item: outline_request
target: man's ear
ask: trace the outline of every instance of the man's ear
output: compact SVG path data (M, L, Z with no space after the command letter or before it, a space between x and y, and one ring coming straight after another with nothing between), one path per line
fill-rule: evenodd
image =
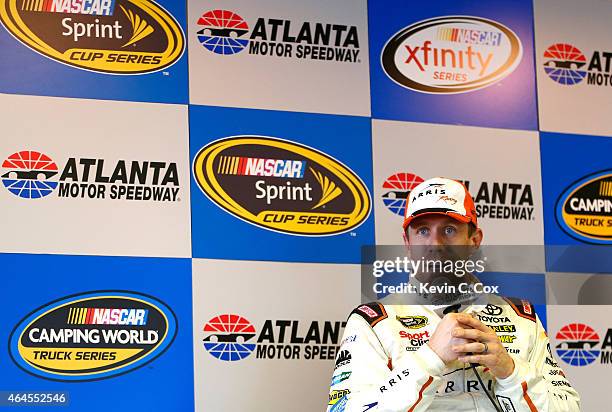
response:
M483 238L483 233L481 229L480 228L476 228L470 237L470 241L473 246L477 248L479 248Z

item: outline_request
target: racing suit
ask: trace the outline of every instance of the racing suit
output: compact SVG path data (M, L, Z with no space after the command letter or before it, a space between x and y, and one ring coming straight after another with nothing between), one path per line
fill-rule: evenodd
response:
M482 389L470 365L456 360L447 364L426 344L444 315L434 305L386 305L376 302L357 307L349 317L338 354L330 388L328 412L359 412L482 411L496 411ZM478 365L477 370L493 399L497 401L504 412L579 411L579 395L569 383L552 355L548 337L531 304L521 300L488 295L485 300L460 307L458 311L472 314L483 323L495 330L503 345L514 360L515 368L511 375L503 379L496 379L485 367Z

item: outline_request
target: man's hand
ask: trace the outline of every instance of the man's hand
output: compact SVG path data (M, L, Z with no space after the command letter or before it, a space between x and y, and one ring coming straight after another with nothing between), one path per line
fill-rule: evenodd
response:
M489 368L492 374L497 378L503 379L511 375L514 370L515 365L513 360L502 345L498 337L494 331L472 316L466 315L456 319L461 325L452 330L452 335L455 339L460 338L471 341L468 343L455 343L451 342L451 350L457 355L457 359L463 362L470 363L477 363ZM487 352L484 354L485 346L485 342L487 347ZM468 355L469 351L473 354Z
M447 313L442 319L436 328L427 344L440 358L443 362L448 363L457 359L461 355L460 351L455 351L451 348L471 343L474 341L467 337L455 336L452 334L455 329L463 329L465 324L468 320L463 318L473 318L469 315L464 313Z

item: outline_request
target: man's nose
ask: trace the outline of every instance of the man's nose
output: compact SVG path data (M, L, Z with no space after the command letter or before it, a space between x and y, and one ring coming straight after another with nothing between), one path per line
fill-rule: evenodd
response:
M437 230L432 230L431 235L429 241L430 239L429 245L433 247L442 246L444 245L443 233L441 231Z

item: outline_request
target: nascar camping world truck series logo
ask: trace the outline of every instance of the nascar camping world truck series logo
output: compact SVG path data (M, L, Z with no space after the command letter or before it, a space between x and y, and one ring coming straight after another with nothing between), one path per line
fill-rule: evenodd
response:
M103 379L122 374L143 366L159 356L173 343L177 329L177 320L172 310L156 298L134 292L120 291L97 291L65 297L35 310L15 326L9 338L9 352L12 359L21 369L33 375L47 379L63 381L85 381Z
M79 68L98 72L116 74L136 74L152 72L170 66L180 58L184 50L184 37L181 27L172 15L152 0L0 0L0 21L13 36L27 46L39 53L54 60Z
M418 22L398 31L384 46L381 56L382 67L387 75L400 86L420 92L436 94L444 94L468 92L489 86L509 75L520 63L523 51L521 41L512 30L498 22L478 17L466 16L444 16Z
M555 215L557 223L566 234L585 243L602 244L612 244L612 170L605 170L584 177L571 184L560 196L557 201Z
M370 195L363 181L349 168L330 156L307 146L281 139L257 136L238 136L218 140L202 148L193 160L193 171L196 181L206 196L223 209L243 220L266 229L297 235L320 236L338 234L356 228L368 217L371 208Z
M246 49L246 54L312 60L357 63L361 62L360 53L359 34L356 26L351 25L304 21L300 22L276 17L258 17L252 26L238 14L229 10L215 9L203 13L197 22L197 38L204 48L214 53L222 55L231 55L239 53Z

